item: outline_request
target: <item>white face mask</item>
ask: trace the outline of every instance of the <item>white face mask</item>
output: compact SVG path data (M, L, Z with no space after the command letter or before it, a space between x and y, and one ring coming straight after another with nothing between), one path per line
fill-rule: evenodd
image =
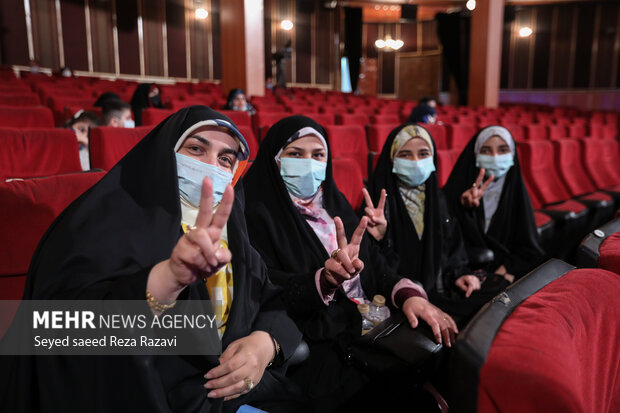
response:
M224 192L227 186L232 183L233 178L233 174L222 170L216 166L202 162L185 155L179 153L175 153L177 164L177 171L180 195L189 203L198 209L200 203L203 177L209 177L213 186L213 203L216 207L221 200Z
M130 120L125 120L123 124L123 127L128 128L134 128L135 126L135 121L132 119L128 119Z

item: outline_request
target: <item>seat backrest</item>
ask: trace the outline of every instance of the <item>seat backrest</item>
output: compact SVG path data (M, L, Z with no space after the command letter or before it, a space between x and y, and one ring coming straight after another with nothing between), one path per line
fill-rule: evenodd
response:
M582 156L582 166L597 188L602 189L611 186L615 184L615 177L611 176L605 165L604 152L601 148L601 140L583 139L579 139Z
M579 246L576 255L576 264L581 268L593 268L597 266L620 274L620 265L614 268L607 265L600 265L599 260L601 253L601 245L610 237L614 236L615 240L611 240L604 249L609 256L604 261L614 256L620 257L620 245L618 237L620 237L620 217L618 217L586 235ZM620 263L620 258L617 262Z
M251 127L251 119L249 113L245 111L222 110L220 112L230 118L236 126L246 126Z
M555 154L554 158L559 175L572 196L577 196L592 192L596 190L595 186L580 166L581 162L580 149L579 142L573 139L563 139L559 140L554 140L553 143Z
M256 137L252 129L249 125L237 125L239 131L246 140L250 148L250 158L248 159L254 160L258 151L259 147L258 139Z
M395 129L399 124L384 125L386 124L369 124L368 127L368 147L370 151L377 153L381 153L383 147L391 131Z
M54 119L52 111L48 108L43 106L37 107L14 107L2 106L0 109L0 128L54 128Z
M436 167L437 171L437 175L440 187L443 187L447 181L453 168L457 161L461 151L456 150L442 149L438 149L437 152L438 164Z
M568 126L568 136L572 138L583 138L587 136L588 136L587 129L584 124L573 124Z
M329 113L310 113L304 115L312 119L319 124L324 127L328 125L334 125L335 123L335 117L333 114Z
M38 95L29 92L23 93L6 93L0 90L0 106L38 106L41 104Z
M480 412L478 404L479 400L479 394L483 389L480 384L482 368L490 355L489 352L499 330L512 313L529 297L536 293L551 282L557 280L575 267L556 259L551 259L508 287L505 291L483 306L465 328L461 331L454 347L450 369L450 384L454 397L454 402L451 410L457 413L464 412ZM511 388L507 388L505 392L510 393ZM526 360L517 360L522 363Z
M369 118L369 122L372 124L396 124L400 123L400 120L398 115L394 114L379 114L375 115L370 115Z
M569 137L567 129L567 127L563 125L548 125L549 134L549 138L552 139L563 139Z
M360 125L329 125L324 128L328 134L333 158L347 158L355 160L359 166L364 180L368 175L368 148L364 128Z
M523 126L516 124L503 124L504 127L510 132L513 137L514 140L518 142L525 140L525 135Z
M142 126L153 126L158 124L171 115L175 113L175 111L170 109L146 108L142 110Z
M600 255L597 262L598 267L608 270L620 275L620 229L617 231L603 241L599 249Z
M449 149L448 145L447 132L446 127L442 124L428 124L424 123L419 125L426 129L432 137L435 143L436 149Z
M335 115L336 119L336 124L340 124L344 125L349 124L365 125L369 123L369 115L360 113L355 114L349 113L338 113Z
M152 130L152 126L142 126L144 127L128 128L99 127L92 129L90 135L90 156L91 168L98 169L109 170L146 135Z
M359 166L355 160L344 158L333 159L332 162L333 177L339 190L344 194L346 198L356 212L360 208L363 200L363 192L362 194L363 182L362 173Z
M564 184L557 173L553 158L554 158L554 149L551 141L525 141L520 144L521 165L523 173L528 176L534 191L540 200L545 204L550 204L566 200L571 197Z
M462 150L466 146L469 141L476 133L476 127L472 125L453 124L447 126L448 130L448 143L449 149L453 149Z
M75 135L70 129L20 129L0 128L0 179L15 178L29 178L76 172L81 171L79 156L78 143Z
M528 140L547 140L549 137L549 131L547 125L535 124L531 124L524 127L526 132L525 135Z

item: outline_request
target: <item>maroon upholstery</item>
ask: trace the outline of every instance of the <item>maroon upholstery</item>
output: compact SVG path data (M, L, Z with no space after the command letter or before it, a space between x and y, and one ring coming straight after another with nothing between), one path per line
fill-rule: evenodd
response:
M253 116L254 124L254 128L255 132L258 132L260 127L265 126L269 126L269 127L281 119L290 116L290 113L284 111L274 112L263 112L259 111ZM259 135L263 137L266 135Z
M54 118L51 110L46 107L17 107L2 106L0 109L0 127L5 128L54 128Z
M478 413L544 412L549 413L576 413L589 412L610 413L620 411L620 352L617 347L620 340L620 319L617 312L620 293L620 277L616 274L598 269L576 269L553 281L519 305L503 324L495 337L480 374L478 389Z
M373 124L368 126L368 147L371 152L380 153L387 139L390 132L398 126L397 124L388 125L380 124Z
M478 129L473 125L462 125L448 125L448 145L449 149L453 149L462 150L476 133Z
M365 132L363 127L359 125L328 125L324 127L329 137L333 158L347 158L355 160L359 165L363 178L367 178L368 172L368 149Z
M369 116L365 114L337 113L335 116L336 120L336 124L350 124L365 125L369 123Z
M604 140L580 139L581 147L582 159L581 163L589 176L597 187L600 189L609 188L617 185L616 176L609 168L613 168L613 165L607 165L604 152L607 145Z
M343 193L348 201L356 211L361 207L363 196L362 190L363 186L363 182L362 173L359 166L355 160L344 158L333 159L332 162L333 177L339 190Z
M551 141L527 141L519 144L519 154L521 161L523 175L530 183L537 197L541 200L543 204L551 204L569 200L571 195L558 175L553 160L554 156L553 145ZM572 202L566 205L573 212L580 212L585 209L584 205L576 202Z
M75 134L67 129L16 129L0 128L0 178L29 178L82 171L79 159L78 144Z
M548 224L552 220L551 217L543 213L538 211L534 211L534 216L536 224L537 227L540 228Z
M523 126L515 124L511 124L505 123L502 125L510 132L513 137L515 141L521 142L521 141L525 140L525 135Z
M598 267L620 274L620 232L616 232L603 241L599 248L599 252Z
M6 93L0 90L0 106L40 106L40 101L38 95L29 92L23 93Z
M567 127L562 125L550 125L548 126L549 134L549 138L552 139L563 139L568 137L569 135L568 134Z
M439 124L419 124L424 128L430 133L435 143L436 149L449 149L448 144L447 133L446 126Z
M437 170L437 175L440 187L443 187L447 181L452 170L457 161L460 154L459 150L447 150L438 149L437 154L438 164L436 168Z
M309 113L304 115L312 119L324 127L327 125L334 125L335 123L335 117L333 114L329 113Z
M259 144L257 139L252 129L249 125L237 125L238 129L242 135L246 140L250 148L250 158L251 160L255 159L257 153L259 148Z
M222 110L220 112L230 118L236 126L244 126L251 127L251 119L249 113L245 111Z
M528 140L547 140L549 136L548 127L544 125L533 124L525 126L525 135Z
M90 139L90 160L92 169L98 169L109 170L151 130L152 126L142 126L144 127L128 128L100 127L91 130Z
M158 124L169 116L175 113L175 111L170 109L146 108L142 110L142 126L154 126Z
M582 124L573 124L568 127L568 136L572 138L583 138L587 136L588 135L587 130L587 128Z
M372 124L399 124L400 122L399 116L395 114L378 114L376 115L370 115L369 118L369 122Z

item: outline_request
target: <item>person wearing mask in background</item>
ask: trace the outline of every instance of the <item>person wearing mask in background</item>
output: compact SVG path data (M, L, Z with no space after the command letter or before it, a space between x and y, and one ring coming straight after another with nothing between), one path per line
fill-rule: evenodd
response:
M117 100L107 100L102 105L102 111L103 121L105 126L131 128L135 127L135 123L132 117L131 106L123 101Z
M228 95L227 102L224 109L227 110L246 111L252 116L256 112L255 108L248 102L245 92L241 89L236 88L231 90Z
M373 238L364 234L368 220L365 216L360 220L334 182L328 136L324 128L308 117L298 115L282 119L271 127L260 147L256 159L244 179L247 224L251 242L265 260L272 281L283 288L283 299L291 316L297 324L310 348L310 358L289 374L306 392L317 412L344 411L369 411L372 407L380 411L395 411L405 404L422 411L427 394L412 383L414 372L399 373L384 381L346 363L344 356L347 346L361 334L362 320L356 303L367 303L377 294L383 295L393 310L400 308L413 328L423 321L432 327L436 341L451 347L457 328L452 318L429 302L421 286L397 275L389 245L377 243Z
M101 121L94 113L82 110L80 110L68 121L65 124L65 128L70 128L75 133L78 142L80 161L82 170L90 170L89 147L89 133L90 129L101 125Z
M365 212L369 220L369 233L380 242L386 237L399 257L398 273L422 284L429 296L430 301L451 315L460 326L464 326L482 306L509 285L502 277L487 277L486 273L470 268L459 224L450 214L443 194L438 184L436 171L437 159L435 144L429 132L419 125L406 124L398 127L391 132L384 146L370 183L368 192L364 189L366 206Z
M436 106L436 101L431 98L424 98L419 101L417 106L413 109L410 115L407 120L407 123L428 123L432 124L436 123L437 113L435 108Z
M155 84L151 83L139 84L136 88L130 102L135 121L135 125L142 126L142 110L146 108L164 108L159 87Z
M494 253L494 260L485 270L504 276L510 283L521 277L541 263L545 254L541 244L534 217L532 205L521 173L519 161L513 137L506 128L499 126L490 126L482 129L472 138L459 157L443 189L452 213L460 222L466 247L479 247L491 249Z

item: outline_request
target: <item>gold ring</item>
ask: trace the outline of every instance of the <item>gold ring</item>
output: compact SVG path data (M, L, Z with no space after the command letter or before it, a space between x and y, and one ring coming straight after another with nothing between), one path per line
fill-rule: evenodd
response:
M249 392L253 389L254 385L253 381L249 378L245 378L244 380L246 387L246 391Z
M475 181L472 185L473 188L477 188L478 185Z
M336 259L337 261L338 257L338 253L339 254L341 250L342 249L338 248L331 253L331 258Z

